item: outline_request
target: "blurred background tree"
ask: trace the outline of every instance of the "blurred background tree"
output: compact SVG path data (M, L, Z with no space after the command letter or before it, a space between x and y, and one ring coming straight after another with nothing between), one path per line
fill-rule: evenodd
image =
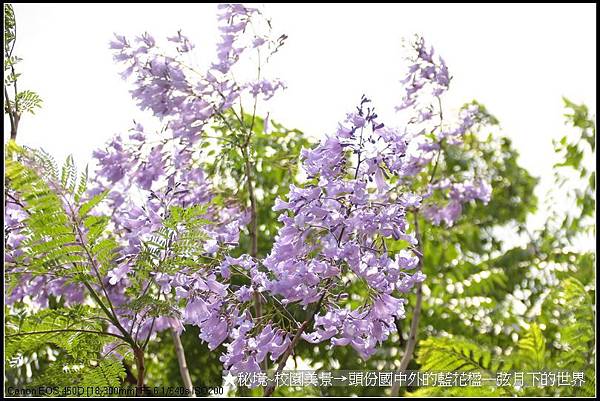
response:
M585 105L577 105L564 98L567 123L574 129L555 143L555 150L562 160L554 166L555 186L547 198L544 206L550 210L550 217L541 229L531 233L526 228L524 219L516 219L517 234L525 232L528 239L524 245L505 250L500 247L485 253L471 244L486 243L490 237L477 235L475 243L464 238L459 243L480 259L461 267L465 257L450 274L440 275L442 282L427 281L433 296L426 298L429 312L418 358L413 368L447 370L487 369L492 373L499 370L493 363L504 363L503 370L530 371L564 371L585 373L585 385L538 388L527 388L520 392L493 391L490 387L471 391L471 395L509 395L513 394L535 396L593 396L595 389L595 250L581 247L581 240L595 236L595 172L589 169L593 164L595 149L595 124ZM535 211L535 204L524 193L523 201L510 203L505 211L523 217ZM416 391L413 395L441 395L440 389L429 388ZM557 190L562 191L566 204L554 205ZM444 259L432 261L438 266L452 266L452 260ZM472 209L471 216L465 215L467 227L480 212ZM492 202L507 195L494 189ZM491 206L485 213L494 214L497 210ZM468 352L473 345L478 351L473 355ZM461 392L457 387L452 394Z

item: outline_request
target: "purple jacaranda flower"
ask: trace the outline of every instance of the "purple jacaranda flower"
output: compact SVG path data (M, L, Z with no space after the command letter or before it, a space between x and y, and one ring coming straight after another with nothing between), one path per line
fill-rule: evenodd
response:
M132 272L132 266L126 263L113 269L108 272L109 283L112 285L115 285L120 281L127 277L128 273Z

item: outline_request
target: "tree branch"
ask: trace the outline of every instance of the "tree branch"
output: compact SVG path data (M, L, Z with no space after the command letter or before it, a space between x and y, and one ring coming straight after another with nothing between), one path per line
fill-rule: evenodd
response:
M136 396L142 396L144 389L145 366L144 359L144 352L141 348L137 347L133 349L137 372Z
M405 371L413 357L414 350L417 342L418 330L421 312L422 300L422 283L418 283L416 287L416 301L413 313L408 340L407 341L405 351L400 363L400 366L397 373L401 373ZM423 263L423 257L422 241L419 230L418 221L418 216L416 211L414 211L414 218L415 230L418 242L418 248L420 255L418 255L419 261L416 270L418 272L422 271ZM399 382L394 382L391 393L392 396L399 396ZM398 332L401 338L402 333Z
M6 104L6 111L9 116L10 123L11 127L11 139L16 141L18 124L18 116L16 110L11 106L11 102L9 96L6 86L4 86L4 92Z
M172 328L170 329L174 344L180 371L184 386L189 392L189 397L195 397L194 387L192 383L191 378L187 364L183 346L181 342L180 336L175 329Z
M69 332L91 333L94 334L109 336L115 337L124 341L127 341L123 336L113 333L97 331L84 329L55 329L51 330L44 330L40 331L17 333L4 336L7 338L23 336L30 335L36 335L56 333Z
M329 279L325 287L325 289L317 304L317 305L313 312L308 319L304 321L297 331L292 341L284 353L281 357L276 372L279 373L282 371L286 364L287 360L293 351L295 347L299 341L303 332L314 320L315 316L320 309L324 299L327 293L329 283L332 281ZM270 397L275 389L275 384L273 383L266 387L264 393L264 397Z
M250 204L250 221L248 227L250 239L249 254L254 258L256 258L258 254L258 215L256 198L254 190L252 167L250 160L249 147L249 143L252 133L252 126L248 132L248 136L242 149L242 153L244 158L244 163L247 187ZM256 291L254 294L254 301L256 317L259 318L262 316L262 302L259 295ZM263 363L263 368L266 372L268 368L268 362L266 359ZM253 125L255 116L253 115L252 125Z

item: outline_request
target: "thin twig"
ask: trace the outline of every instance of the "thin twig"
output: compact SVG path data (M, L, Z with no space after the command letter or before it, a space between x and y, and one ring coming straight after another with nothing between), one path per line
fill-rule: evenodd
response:
M36 335L56 333L69 332L88 333L115 337L124 341L127 341L126 338L120 335L113 333L97 331L84 329L55 329L53 330L46 330L30 332L25 332L6 335L6 338L16 337L30 335Z
M187 364L183 346L181 342L180 336L178 332L173 328L170 329L171 332L179 366L180 372L184 386L189 392L189 397L196 397Z
M329 279L326 285L322 295L319 300L314 310L311 314L309 318L303 322L303 324L299 327L290 344L284 353L281 357L277 368L276 373L280 373L285 366L289 357L293 351L295 347L299 341L303 332L314 320L315 316L319 311L324 299L328 292L327 288L332 279ZM266 387L264 392L264 396L267 397L271 396L275 389L275 384L273 383Z
M407 341L405 351L400 363L400 366L397 373L404 373L413 357L414 350L417 342L418 330L421 312L422 300L422 284L420 281L416 286L416 301L413 313L408 340ZM421 272L423 265L423 255L422 242L419 230L418 221L418 216L416 211L414 211L414 217L415 231L418 243L417 246L420 255L418 255L419 262L416 268L416 272ZM393 383L391 395L394 396L399 396L399 382L397 381ZM400 337L403 334L399 332Z

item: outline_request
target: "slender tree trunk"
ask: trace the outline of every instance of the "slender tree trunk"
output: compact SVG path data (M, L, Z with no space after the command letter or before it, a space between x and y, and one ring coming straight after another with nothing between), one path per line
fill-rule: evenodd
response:
M250 204L250 211L251 215L249 224L250 246L249 252L252 257L256 257L258 252L258 233L257 210L257 205L254 188L251 163L249 159L249 153L247 148L244 155L245 157L245 172L247 183L247 187Z
M250 221L248 227L250 239L249 252L250 256L256 258L258 254L258 216L257 203L254 188L252 169L252 165L251 165L248 145L247 144L243 151L243 155L245 160L245 171L248 195L250 203ZM262 317L262 303L259 294L255 292L254 297L255 313L257 318ZM262 367L265 372L268 368L268 361L265 359L262 364Z
M16 141L18 128L19 118L18 116L15 116L13 124L11 124L11 139L15 141ZM11 121L13 121L12 119Z
M419 323L420 319L422 303L422 283L418 283L416 287L416 302L414 308L410 329L405 351L400 363L400 366L397 373L401 373L405 371L413 357L413 355L417 341ZM417 267L416 272L422 272L424 254L423 253L422 241L419 229L417 212L414 212L414 218L415 230L418 243L418 248L420 255L418 255L419 261ZM392 396L399 396L399 382L394 382L391 393ZM402 333L398 332L399 336L401 337Z
M183 383L185 387L189 392L189 397L195 397L194 388L192 383L190 374L188 369L185 355L183 346L181 342L179 333L175 329L171 328L171 333L175 347L178 362L181 376Z
M134 356L137 369L137 379L136 392L136 396L144 396L144 386L145 370L144 351L140 348L136 347L134 350Z
M7 113L9 117L11 129L11 140L16 141L19 120L19 116L15 107L11 103L6 86L4 86L4 91Z
M422 299L422 285L420 282L417 286L416 297L416 301L410 328L409 337L406 344L406 348L402 360L401 358L400 366L397 372L400 373L404 372L412 359L417 340L418 331L418 327L420 319ZM394 382L391 395L394 396L399 396L399 382ZM401 333L399 333L400 337Z

